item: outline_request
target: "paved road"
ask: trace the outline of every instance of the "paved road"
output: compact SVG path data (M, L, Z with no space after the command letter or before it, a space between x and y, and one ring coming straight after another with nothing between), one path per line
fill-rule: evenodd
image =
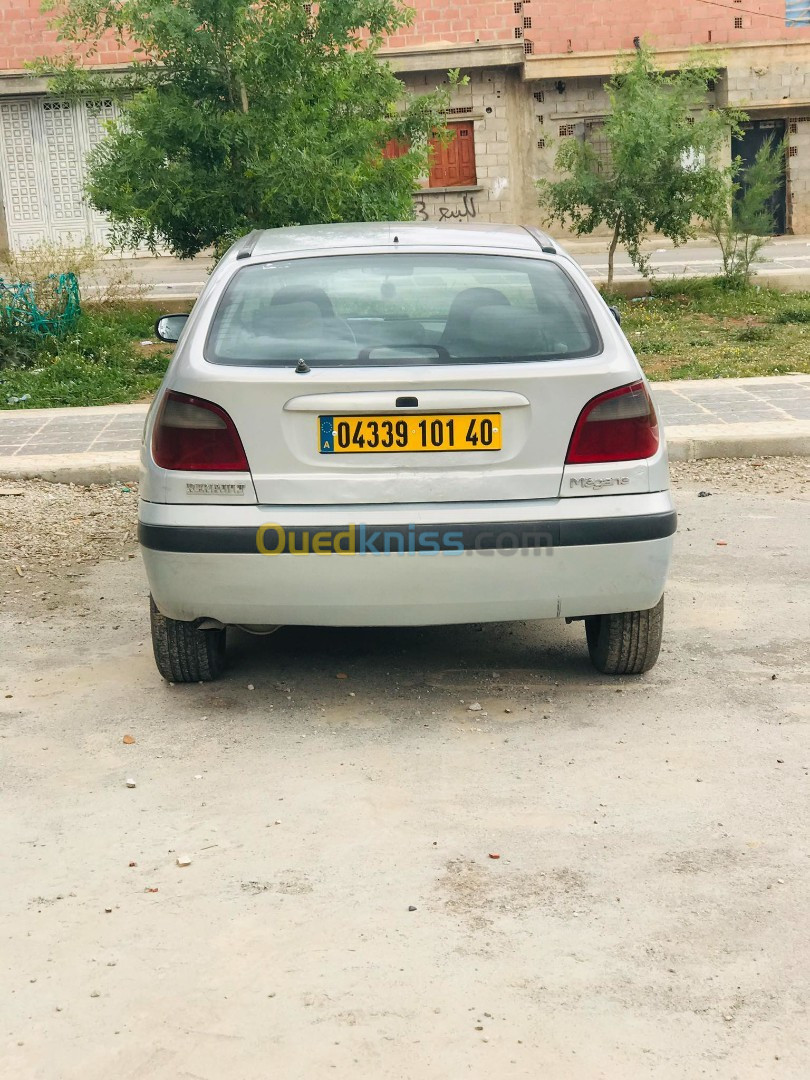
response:
M3 809L0 815L0 998L3 1018L0 1070L4 1080L182 1079L498 1080L695 1080L804 1080L810 1072L807 788L810 763L807 652L810 563L806 466L798 462L677 467L680 522L662 659L648 677L611 680L589 669L580 625L534 624L396 631L283 630L271 638L234 638L232 675L221 684L171 688L158 679L149 654L145 584L138 559L126 559L133 495L112 492L122 522L98 512L105 495L32 485L14 502L19 552L0 571L5 597L0 613ZM103 521L115 558L77 568L86 521ZM34 491L40 510L27 516L20 501ZM54 557L38 571L30 553L45 549Z
M714 245L697 241L676 249L669 246L651 249L652 259L651 263L655 276L662 278L712 276L722 272L722 262L719 251ZM810 276L810 238L803 237L791 238L776 239L764 247L760 255L764 262L756 266L756 272L772 276ZM607 275L607 256L601 252L595 252L591 243L581 249L576 242L570 246L572 253L591 277L601 279ZM615 273L618 280L637 277L637 272L624 253L617 257Z
M204 287L211 261L205 258L183 261L166 258L125 260L117 264L132 273L134 281L147 284L154 295L164 297L195 295ZM721 265L718 248L704 241L695 241L675 250L669 245L652 248L652 265L658 277L709 276L720 273ZM785 237L774 240L763 249L762 256L766 261L758 271L774 276L794 277L801 288L810 288L810 237ZM573 240L567 247L594 279L603 279L607 272L606 242ZM619 252L616 261L616 276L618 280L632 279L638 276L626 255Z

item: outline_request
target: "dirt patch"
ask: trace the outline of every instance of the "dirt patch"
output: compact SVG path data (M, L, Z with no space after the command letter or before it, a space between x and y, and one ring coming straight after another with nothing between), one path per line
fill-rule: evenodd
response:
M740 317L729 317L722 319L722 325L724 329L735 329L751 327L763 327L770 324L770 320L764 319L758 319L750 316ZM718 320L714 317L701 313L700 317L701 321L711 325L716 326Z
M565 866L538 872L517 871L501 860L489 860L486 864L464 859L448 861L444 873L437 883L445 908L450 912L464 917L471 929L481 929L490 925L495 917L504 915L527 916L535 911L564 918L576 916L588 903L586 884L582 875Z
M733 848L708 848L666 853L658 862L661 868L675 874L687 874L714 873L720 870L730 870L745 865L744 856L740 851Z
M252 895L260 895L264 893L271 893L285 895L305 895L313 892L313 885L304 878L293 876L272 881L243 881L240 886L242 892Z
M144 340L142 341L133 342L133 349L140 354L148 356L159 355L165 355L167 358L171 356L172 348L159 341L148 341Z

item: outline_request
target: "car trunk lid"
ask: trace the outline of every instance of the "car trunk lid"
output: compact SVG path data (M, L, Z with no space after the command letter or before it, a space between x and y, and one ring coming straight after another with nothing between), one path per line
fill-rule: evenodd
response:
M497 370L474 365L424 369L378 369L373 375L366 370L314 371L298 376L293 370L253 369L236 380L223 378L227 371L207 372L205 384L183 379L177 389L213 397L231 415L242 439L259 502L269 504L370 504L552 498L558 495L569 441L580 410L594 394L617 384L623 377L602 355L598 364L591 360L499 365ZM346 418L354 431L359 418L402 418L412 434L425 418L454 419L463 442L472 418L491 417L500 449L487 449L465 443L464 449L387 450L356 446L348 453L323 448L324 420L334 424Z

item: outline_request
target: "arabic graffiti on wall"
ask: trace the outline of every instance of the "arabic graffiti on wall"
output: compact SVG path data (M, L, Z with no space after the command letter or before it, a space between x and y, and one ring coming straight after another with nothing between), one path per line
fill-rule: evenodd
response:
M474 195L466 192L456 196L445 193L438 197L428 197L420 196L415 201L415 216L417 221L449 221L472 220L476 218L478 213Z

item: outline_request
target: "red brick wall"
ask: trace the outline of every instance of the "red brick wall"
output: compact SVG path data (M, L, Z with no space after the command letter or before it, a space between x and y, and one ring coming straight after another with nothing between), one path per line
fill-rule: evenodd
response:
M519 29L523 39L532 43L533 54L631 49L634 36L639 35L656 47L677 47L705 43L721 44L810 37L810 28L786 28L784 18L786 0L717 0L723 7L698 0L670 0L664 5L633 0L572 0L550 3L540 0L523 0L521 10L515 13L515 0L456 0L409 0L417 13L412 27L390 38L389 45L397 49L434 43L516 42L515 29ZM65 51L47 25L48 19L39 12L40 0L0 0L0 70L21 70L26 62L40 55ZM92 63L113 64L128 61L132 55L110 43L93 58ZM742 18L742 29L735 28L735 18ZM523 29L524 19L531 19L532 26Z
M0 71L22 70L27 62L44 55L56 55L75 50L63 43L56 43L56 32L47 27L52 16L44 16L40 10L41 0L0 0ZM113 40L102 46L92 62L98 64L113 64L129 61L132 57L131 52L119 50Z
M643 3L639 0L571 0L566 4L548 4L539 0L524 0L523 13L532 19L532 28L525 31L525 36L533 42L534 54L628 50L632 49L635 35L657 48L681 47L699 44L721 44L810 38L810 28L786 28L785 23L785 0L718 0L714 4L697 0L669 0L665 3ZM735 19L742 19L742 28L735 27Z
M514 28L522 25L522 16L514 13L514 0L490 0L483 2L460 0L455 4L442 0L405 0L406 4L417 9L416 21L409 29L391 38L390 45L394 47L418 45L434 42L465 43L501 41L515 41ZM21 70L26 62L43 55L57 54L68 50L64 43L56 43L56 33L48 29L49 18L40 13L40 0L0 0L0 70ZM112 64L131 60L131 54L116 48L114 41L87 62L97 64Z
M493 0L478 2L459 0L455 5L443 0L409 0L417 12L413 26L389 40L390 47L407 47L441 41L453 43L515 42L515 28L520 28L520 38L531 43L532 54L630 50L636 35L658 48L711 44L810 38L810 28L786 28L785 23L785 0L714 0L667 0L666 4L637 0L570 0L551 3L546 0L522 0L516 13L514 0ZM735 27L735 19L742 19L742 28Z
M390 38L388 44L393 48L416 46L440 41L455 44L468 44L478 42L515 42L515 27L523 27L523 13L516 14L514 0L459 0L455 3L444 0L408 0L408 5L416 10L416 16L411 26Z

